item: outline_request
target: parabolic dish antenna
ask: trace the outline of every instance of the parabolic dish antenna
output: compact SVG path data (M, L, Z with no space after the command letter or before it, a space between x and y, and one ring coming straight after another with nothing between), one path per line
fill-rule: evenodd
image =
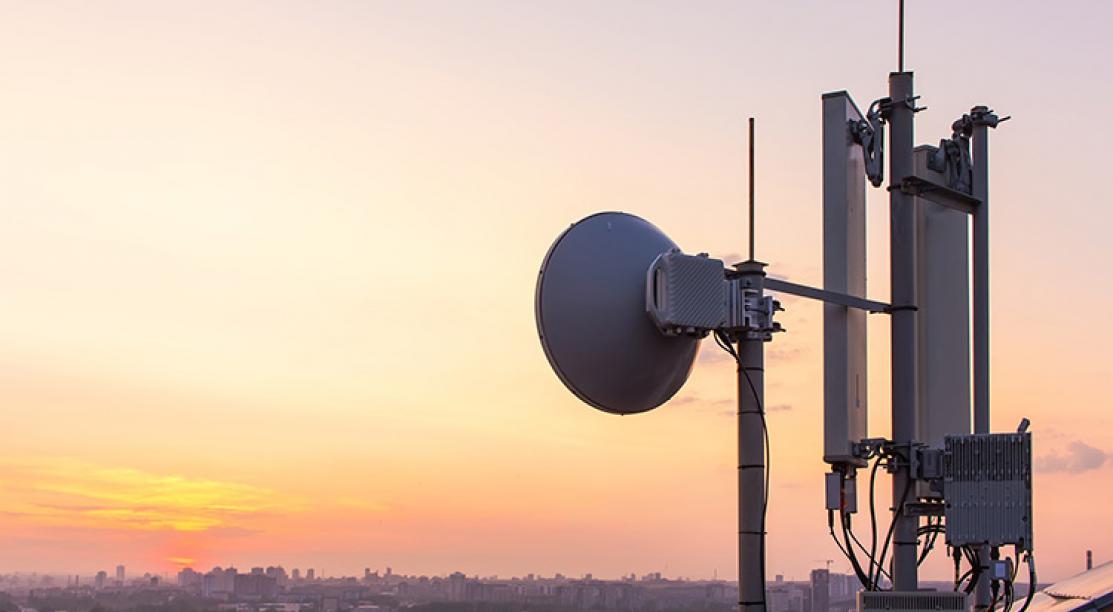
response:
M642 413L668 401L687 380L699 348L698 338L662 335L646 312L646 282L648 269L657 256L678 246L656 227L637 216L616 212L594 214L576 223L558 237L544 259L536 287L535 312L540 339L549 362L565 386L586 403L605 412L620 414Z

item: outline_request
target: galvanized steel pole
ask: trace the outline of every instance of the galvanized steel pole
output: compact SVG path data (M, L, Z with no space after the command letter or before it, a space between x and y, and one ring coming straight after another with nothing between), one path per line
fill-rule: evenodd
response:
M891 323L892 411L892 439L897 456L892 481L893 540L892 575L895 591L913 591L917 589L917 538L918 518L904 513L904 503L916 497L909 460L916 433L918 395L916 285L916 214L914 197L901 191L900 186L903 179L913 174L914 121L913 76L911 72L890 73L888 92L893 105L888 121L890 125L890 207L891 301L893 308Z
M989 267L988 154L988 125L976 119L989 110L985 107L976 107L970 112L975 119L972 131L973 161L972 195L980 201L973 216L973 326L974 434L985 434L990 432L989 301ZM984 570L980 575L975 592L975 609L988 609L991 603L990 576ZM978 551L979 563L983 566L988 564L990 552L988 546L981 546Z
M766 612L765 583L765 483L764 404L764 342L760 335L742 331L737 343L739 358L737 376L738 426L739 590L739 607L741 612ZM764 277L763 264L755 261L747 261L736 266L745 287L762 291Z

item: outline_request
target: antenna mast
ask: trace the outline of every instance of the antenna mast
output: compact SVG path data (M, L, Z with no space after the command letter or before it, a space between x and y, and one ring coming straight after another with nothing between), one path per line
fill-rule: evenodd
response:
M749 261L755 261L755 148L755 119L750 117L748 123L749 160L748 177L748 201L749 223Z
M898 9L898 72L904 72L904 7L905 5L904 0L899 0Z

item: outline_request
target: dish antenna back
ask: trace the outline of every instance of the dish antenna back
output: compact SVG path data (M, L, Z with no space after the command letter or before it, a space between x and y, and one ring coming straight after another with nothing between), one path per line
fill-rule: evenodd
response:
M545 257L536 286L535 313L541 342L548 360L563 383L580 399L599 410L618 415L646 412L668 401L686 383L700 345L696 337L663 335L646 313L647 271L660 254L678 250L676 244L652 224L636 216L619 212L604 212L590 216L572 225L557 238Z

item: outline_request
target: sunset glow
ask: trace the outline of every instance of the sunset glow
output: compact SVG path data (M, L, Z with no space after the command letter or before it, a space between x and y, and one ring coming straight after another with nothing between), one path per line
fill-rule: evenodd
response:
M558 232L595 210L624 210L652 220L685 249L737 261L745 241L745 118L758 117L758 257L789 280L820 285L820 94L847 87L860 103L882 96L894 60L890 37L848 36L868 14L888 24L891 2L871 0L848 12L840 3L576 3L464 2L6 3L0 21L0 211L0 407L0 572L97 572L120 564L154 572L279 564L353 576L367 567L417 573L618 575L659 571L671 576L731 576L736 564L734 366L709 342L681 394L657 411L621 418L594 411L567 393L543 356L534 327L533 292L540 262ZM1109 124L1088 125L1063 142L1061 113L1113 98L1111 4L1088 3L1089 18L1050 3L1015 2L1008 11L969 2L961 10L986 36L975 71L938 34L953 29L951 10L913 3L908 58L923 97L916 141L935 143L972 104L990 104L1013 119L993 134L993 427L1004 432L1031 418L1036 447L1035 530L1043 581L1073 575L1088 547L1105 560L1113 553L1109 506L1113 501L1113 422L1110 411L1113 288L1103 264L1113 257L1107 189ZM836 555L823 510L821 306L791 297L766 360L772 464L768 572L799 578ZM870 317L870 434L889 434L888 321ZM869 195L870 297L888 296L886 193ZM953 569L940 554L923 574L946 580ZM889 508L887 477L876 501Z

